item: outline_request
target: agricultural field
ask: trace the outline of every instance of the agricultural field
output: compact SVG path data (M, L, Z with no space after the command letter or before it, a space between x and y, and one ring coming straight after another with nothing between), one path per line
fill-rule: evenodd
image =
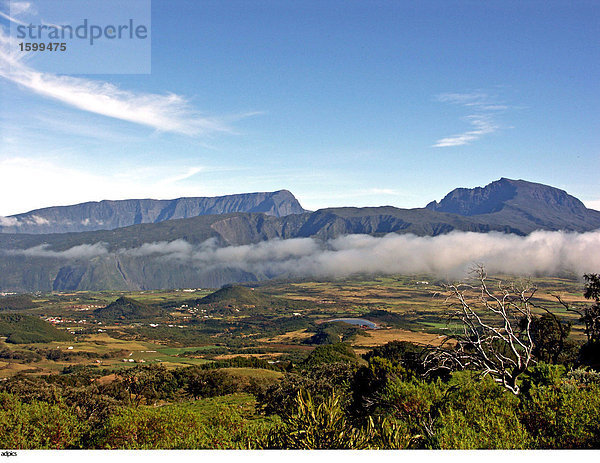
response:
M392 341L404 341L424 345L438 345L453 327L448 321L449 306L444 282L427 275L415 275L316 281L271 281L251 287L232 287L221 293L211 289L164 290L135 292L74 292L30 295L31 307L24 310L3 309L2 314L21 313L43 319L70 336L68 340L28 343L7 343L7 336L0 337L0 379L24 373L33 375L54 374L79 365L109 371L141 364L161 364L170 369L241 357L252 357L276 364L299 361L318 345L338 340L350 343L359 354ZM582 281L563 278L541 278L531 281L538 289L533 299L535 304L549 309L574 323L572 337L583 340L582 328L576 324L577 315L566 311L557 301L554 295L569 303L584 303ZM367 329L342 323L327 323L338 318L366 319L376 324L378 329ZM510 281L511 277L497 276L491 281ZM106 306L112 307L111 317L103 316ZM141 311L150 308L149 315Z

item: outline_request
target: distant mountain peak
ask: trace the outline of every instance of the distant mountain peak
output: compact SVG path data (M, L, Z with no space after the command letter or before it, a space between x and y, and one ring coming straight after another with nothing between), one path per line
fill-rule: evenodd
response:
M600 213L586 208L581 201L563 190L547 185L521 180L502 178L483 187L469 188L457 188L446 195L439 203L434 200L425 207L431 211L450 213L485 221L497 225L505 225L525 233L538 229L580 231L597 229L600 224Z
M127 320L150 318L160 315L161 311L159 308L151 306L123 296L106 306L95 310L94 313L96 317L107 319L129 319Z
M535 209L538 213L544 209L552 210L558 213L583 215L587 210L581 201L570 195L566 191L553 187L523 180L512 180L504 177L483 187L470 188L457 188L446 195L440 202L434 201L428 204L426 208L431 210L468 216L496 213L509 206L523 210Z
M497 212L502 209L507 201L515 197L518 192L513 180L503 178L493 182L484 187L478 187L470 189L466 188L456 188L446 195L440 202L434 201L430 202L425 208L436 211L457 214L464 216L469 216Z

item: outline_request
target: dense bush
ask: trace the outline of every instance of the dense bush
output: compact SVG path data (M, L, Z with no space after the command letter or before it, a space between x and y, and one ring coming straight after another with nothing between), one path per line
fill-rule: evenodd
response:
M264 413L269 415L274 414L282 415L291 413L296 406L295 399L300 391L308 393L317 400L321 400L335 392L339 396L348 396L351 382L357 368L352 364L339 362L337 363L321 364L293 373L288 373L279 381L257 395L257 406Z
M534 382L521 401L520 418L533 438L535 448L571 449L592 448L600 448L600 379L597 373L587 373L580 370L568 376L557 375L547 376L544 381Z
M61 399L61 395L60 388L40 377L32 376L18 375L1 382L0 383L0 393L4 392L19 397L20 401L27 403L38 401L54 404L58 403Z
M118 377L117 384L127 391L129 399L129 403L137 407L143 402L147 405L153 405L159 400L173 397L178 388L178 383L176 377L163 366L155 365L149 365L147 366L138 366L119 372Z
M377 347L362 357L368 361L368 365L360 368L354 377L351 389L353 396L353 412L358 416L367 417L377 413L377 408L386 405L381 403L384 390L392 380L400 380L405 381L423 376L425 372L422 359L423 355L423 349L407 342L393 341L382 346Z
M178 405L154 408L123 409L109 418L105 426L98 435L95 444L96 448L113 449L234 449L254 447L261 436L267 435L273 426L273 420L261 418L257 419L240 409L240 405L234 400L228 402L206 399L191 406ZM242 399L249 399L241 395Z
M329 344L334 344L351 340L358 334L364 332L360 327L343 322L325 322L327 323L322 323L316 327L315 334L309 338L305 340L305 343L310 344L324 345Z
M203 397L211 397L230 394L238 391L238 384L234 377L221 370L206 370L190 369L185 378L185 391L195 399Z
M14 350L10 349L0 346L0 359L13 360L18 360L23 363L28 363L40 361L43 357L39 354L30 350Z
M459 384L450 387L445 394L439 407L439 415L436 426L435 443L437 447L445 449L525 449L531 447L531 439L526 429L519 420L518 411L519 401L516 396L487 378L481 381L475 381L468 375L463 375Z
M26 310L31 309L37 307L37 304L33 302L31 295L22 294L20 295L8 296L0 297L0 311L9 310Z
M578 353L580 346L568 338L571 330L571 323L563 321L553 314L547 313L537 317L533 318L530 329L532 338L534 342L533 355L540 361L548 363L574 365L577 360Z
M35 401L28 403L23 403L15 396L5 393L0 393L0 448L13 449L62 449L79 448L80 440L87 428L87 424L79 420L71 410L61 405L52 405L47 403Z
M254 357L237 356L229 359L214 361L201 366L202 369L234 368L255 368L271 370L284 370L284 365L276 363L270 363L266 360Z
M345 408L346 399L334 391L320 398L315 398L308 392L300 390L294 398L294 406L285 411L282 416L282 424L276 427L263 439L259 440L258 444L260 448L289 449L401 449L408 448L412 441L405 424L400 421L382 417L371 418L363 425L356 425L347 414Z
M336 343L316 347L305 360L302 365L305 368L310 368L319 365L340 362L357 364L358 360L355 353L349 344L343 343Z
M343 410L342 400L334 392L320 400L315 400L309 392L299 391L294 399L294 405L289 412L283 414L283 424L271 432L264 441L262 445L267 448L286 449L357 449L366 448L368 444L368 436L353 426Z

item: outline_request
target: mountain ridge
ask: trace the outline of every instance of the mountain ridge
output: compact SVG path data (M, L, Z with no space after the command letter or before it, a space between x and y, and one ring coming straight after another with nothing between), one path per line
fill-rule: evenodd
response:
M211 197L184 197L166 200L146 199L108 200L86 202L72 205L47 207L9 216L4 219L5 225L0 226L0 233L19 233L40 234L77 232L115 229L142 223L157 223L169 220L199 216L237 212L262 213L278 217L306 212L291 192L285 189L272 192L261 192Z
M183 256L190 256L190 248L212 250L230 246L244 246L268 241L295 238L311 238L323 241L354 234L381 236L391 233L436 236L456 231L485 233L492 232L509 233L524 236L536 230L561 230L582 232L600 229L600 212L588 209L578 200L559 189L529 182L501 179L491 187L455 190L447 195L452 201L440 201L418 209L401 209L390 206L359 208L331 208L279 217L258 213L239 212L169 220L156 223L132 225L116 229L56 234L0 234L0 290L23 292L32 291L113 290L136 290L199 287L219 287L225 284L259 281L277 276L260 267L239 268L227 266L193 266L187 259L163 259L158 248L172 254L180 247L184 249ZM463 214L444 212L453 206Z

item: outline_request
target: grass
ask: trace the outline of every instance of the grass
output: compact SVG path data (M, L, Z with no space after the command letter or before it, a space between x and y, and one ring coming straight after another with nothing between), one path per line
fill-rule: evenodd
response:
M277 379L283 376L283 373L278 371L254 368L228 367L230 368L222 368L222 370L234 376L242 377L246 378L265 379Z
M209 349L216 346L187 347L164 347L160 346L162 347L158 347L158 352L165 355L174 356L181 353L188 352L201 351L204 349Z
M362 348L369 347L373 347L385 344L392 341L406 341L418 344L426 345L430 344L435 345L440 344L444 337L436 334L417 332L400 329L390 329L388 330L369 330L370 337L357 337L352 343L353 346Z

